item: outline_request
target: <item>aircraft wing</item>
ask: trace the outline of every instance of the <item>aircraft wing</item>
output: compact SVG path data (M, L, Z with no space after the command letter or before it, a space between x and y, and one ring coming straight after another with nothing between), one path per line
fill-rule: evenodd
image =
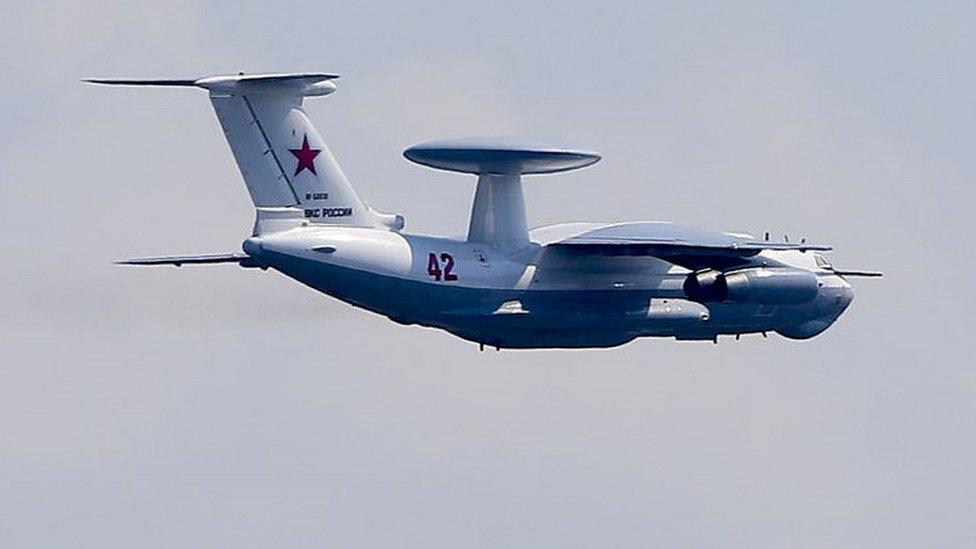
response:
M694 270L705 268L725 268L750 264L753 257L766 250L830 251L832 247L805 243L773 242L756 239L750 235L733 233L710 232L662 222L642 222L601 226L548 244L546 246L577 253L617 256L652 256Z
M116 264L125 265L153 266L156 265L173 265L178 267L184 264L241 263L251 257L244 253L226 253L224 254L210 254L179 256L166 256L135 258L117 261Z

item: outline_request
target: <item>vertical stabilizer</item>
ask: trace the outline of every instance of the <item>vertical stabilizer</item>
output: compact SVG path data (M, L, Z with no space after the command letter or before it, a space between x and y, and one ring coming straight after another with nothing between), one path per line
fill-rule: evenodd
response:
M101 84L163 86L189 86L207 89L215 111L254 204L258 209L279 208L296 208L307 221L314 223L367 227L392 226L384 218L371 210L355 192L324 141L310 121L302 106L304 97L330 94L335 90L335 75L320 73L297 73L224 76L211 77L194 80L167 80L93 79L87 81Z

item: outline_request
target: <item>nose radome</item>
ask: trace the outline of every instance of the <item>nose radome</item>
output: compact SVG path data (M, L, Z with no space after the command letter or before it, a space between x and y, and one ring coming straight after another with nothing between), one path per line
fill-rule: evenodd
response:
M821 333L831 326L845 311L852 301L854 296L853 288L848 282L838 275L823 279L818 309L818 317L799 324L778 328L776 331L785 337L792 339L809 339Z

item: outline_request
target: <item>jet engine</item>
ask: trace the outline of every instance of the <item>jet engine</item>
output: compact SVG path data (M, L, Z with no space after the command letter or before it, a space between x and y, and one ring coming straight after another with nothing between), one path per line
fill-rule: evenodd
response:
M812 300L817 294L819 285L816 276L811 272L799 269L759 267L727 272L723 272L710 269L695 272L689 275L682 286L689 299L700 302L720 302L727 301L747 303L787 304L802 303Z

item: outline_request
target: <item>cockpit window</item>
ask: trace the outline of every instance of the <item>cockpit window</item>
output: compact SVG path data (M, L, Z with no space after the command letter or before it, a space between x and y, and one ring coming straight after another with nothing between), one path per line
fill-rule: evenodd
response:
M817 265L821 268L827 270L832 270L832 265L822 256L817 253L814 257Z

